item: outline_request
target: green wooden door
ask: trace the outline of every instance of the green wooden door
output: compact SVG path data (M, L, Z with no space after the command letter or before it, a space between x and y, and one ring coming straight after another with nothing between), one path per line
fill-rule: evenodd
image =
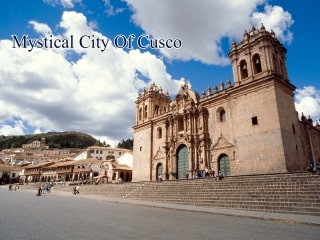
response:
M162 164L158 164L157 169L157 176L156 177L158 181L159 178L159 174L160 176L164 177L162 176L163 172Z
M219 170L224 174L222 175L226 176L230 175L230 160L228 156L226 155L224 155L220 157L219 162Z
M188 150L186 146L182 146L178 151L177 158L177 179L185 178L186 176L186 174L189 170L189 165Z

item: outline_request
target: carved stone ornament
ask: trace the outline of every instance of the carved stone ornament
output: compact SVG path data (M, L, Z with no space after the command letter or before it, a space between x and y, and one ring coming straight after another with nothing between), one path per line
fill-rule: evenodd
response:
M160 146L153 158L153 160L165 159L163 158L165 158L165 154L160 148Z
M218 139L217 142L213 145L211 150L215 150L227 148L231 148L234 147L234 144L231 143L226 140L226 138L221 135Z

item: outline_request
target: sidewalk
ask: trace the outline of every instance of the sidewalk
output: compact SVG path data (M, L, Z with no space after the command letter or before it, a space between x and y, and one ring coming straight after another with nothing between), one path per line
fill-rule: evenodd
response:
M99 195L86 195L80 194L76 196L72 195L71 192L58 191L54 191L51 193L64 196L82 198L100 201L114 202L117 203L137 205L141 205L145 206L163 208L179 210L192 211L225 215L254 218L259 219L271 221L277 221L286 223L297 224L303 224L320 225L320 216L294 214L273 213L269 212L248 211L244 210L226 209L206 207L202 207L189 205L182 205L167 203L154 202L138 200L118 198L108 197L103 196Z

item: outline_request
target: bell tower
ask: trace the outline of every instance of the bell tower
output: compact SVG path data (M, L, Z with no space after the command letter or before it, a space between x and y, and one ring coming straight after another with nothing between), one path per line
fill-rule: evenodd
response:
M259 172L289 172L301 170L305 164L301 142L295 130L299 125L299 121L294 102L294 96L295 86L290 83L287 72L286 63L286 49L278 39L273 31L268 32L262 24L259 30L253 27L249 32L245 31L243 38L238 44L233 41L229 55L231 60L234 78L234 86L233 91L237 89L239 94L235 97L236 111L232 114L237 117L233 123L236 130L234 135L237 140L238 148L238 156L243 159L251 158L256 160L253 162L246 162L247 167L246 171ZM255 145L254 149L247 147ZM251 150L250 154L246 153Z
M159 156L164 157L163 161L165 162L164 149L159 147L163 145L166 139L165 117L169 110L171 100L168 93L164 93L161 87L156 86L153 82L150 87L138 95L136 102L136 123L134 127L134 140L133 153L134 157L133 168L135 169L133 172L133 181L149 181L153 179L155 175L154 170L155 168L153 159L154 160L155 156ZM164 162L161 166L165 166Z
M164 95L162 88L157 87L155 83L152 83L149 89L144 89L144 90L139 96L136 101L136 124L138 125L142 123L144 123L152 119L152 118L161 114L168 111L170 103L170 97L168 93Z
M232 44L231 50L229 54L232 64L235 86L242 84L272 75L276 78L283 81L289 81L286 68L286 59L285 55L287 51L285 47L281 44L272 30L268 33L262 23L260 30L253 27L249 32L245 31L242 41L237 45L234 41Z

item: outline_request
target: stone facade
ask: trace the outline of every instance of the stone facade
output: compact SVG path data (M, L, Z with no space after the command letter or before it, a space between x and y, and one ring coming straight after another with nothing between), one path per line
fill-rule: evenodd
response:
M162 89L154 84L140 93L136 101L136 123L134 127L133 172L133 181L145 181L156 180L160 174L163 179L179 179L193 176L194 172L214 168L216 172L220 171L227 175L239 175L304 171L310 162L316 163L320 158L320 129L318 125L314 127L311 120L304 117L300 121L294 105L294 94L295 86L290 83L286 68L286 49L278 40L273 32L268 32L262 25L260 29L252 28L250 32L245 32L242 41L238 44L233 42L229 55L232 64L234 83L229 80L225 83L221 82L219 86L210 87L200 95L189 88L187 83L183 84L175 99L171 100L168 93L164 93Z

